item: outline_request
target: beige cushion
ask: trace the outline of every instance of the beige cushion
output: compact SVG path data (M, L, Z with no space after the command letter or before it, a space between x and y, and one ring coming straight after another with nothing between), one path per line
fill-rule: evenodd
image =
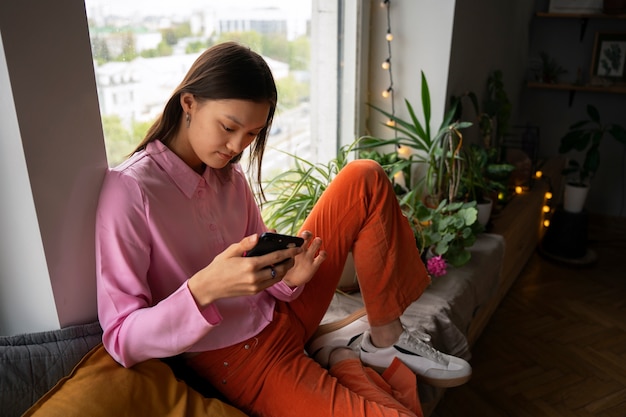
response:
M204 397L185 383L177 379L169 366L157 359L146 361L128 369L118 364L100 344L90 351L77 365L69 375L61 380L23 415L23 417L59 417L88 416L92 417L129 416L138 417L177 416L246 417L241 411L217 399Z

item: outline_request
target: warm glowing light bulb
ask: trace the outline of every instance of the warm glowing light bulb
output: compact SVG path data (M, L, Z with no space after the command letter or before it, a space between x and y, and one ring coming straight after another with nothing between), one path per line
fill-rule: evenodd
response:
M390 62L388 58L387 60L382 63L382 65L381 65L384 70L388 70L390 67Z
M543 207L543 212L546 213L550 212L551 208L549 207L551 206L545 205Z
M537 179L541 178L543 174L542 171L538 170L537 172L536 170L535 176Z
M393 40L393 36L391 32L387 32L386 36L386 40L389 42L391 42Z
M505 196L503 192L499 192L501 193L498 193L498 200L502 201L503 199L504 201Z
M515 192L518 194L522 194L523 190L524 189L520 186L516 186L515 188Z
M552 193L548 191L548 192L545 193L545 198L549 200L550 199L552 199L553 195Z
M381 93L383 98L388 98L390 95L390 90L388 89L386 90L385 90Z
M395 121L391 119L389 119L386 123L386 125L390 127L394 127L395 125Z
M545 227L549 227L550 223L551 222L547 219L543 221L544 228Z
M402 146L397 150L399 157L400 157L404 159L408 159L411 154L411 150L410 148L406 146Z
M406 188L406 181L404 175L405 174L401 171L399 171L394 174L394 182L404 188Z

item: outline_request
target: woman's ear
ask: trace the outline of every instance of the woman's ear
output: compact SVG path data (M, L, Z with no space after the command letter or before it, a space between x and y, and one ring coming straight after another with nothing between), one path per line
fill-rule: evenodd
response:
M196 102L193 94L187 92L180 94L180 102L182 109L183 113L188 113Z

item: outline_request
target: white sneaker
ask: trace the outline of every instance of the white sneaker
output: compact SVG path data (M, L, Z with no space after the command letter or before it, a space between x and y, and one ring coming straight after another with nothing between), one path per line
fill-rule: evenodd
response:
M426 343L431 337L420 332L409 332L406 328L394 345L384 348L375 347L371 342L369 330L364 333L360 344L361 348L360 357L363 363L379 371L388 368L396 356L420 378L429 384L438 387L454 387L465 383L471 378L472 368L465 360L439 352Z
M323 367L327 368L330 354L335 349L341 347L346 347L351 348L358 356L361 339L364 333L370 327L365 313L365 309L361 309L339 321L320 326L318 330L311 339L306 348L307 353Z

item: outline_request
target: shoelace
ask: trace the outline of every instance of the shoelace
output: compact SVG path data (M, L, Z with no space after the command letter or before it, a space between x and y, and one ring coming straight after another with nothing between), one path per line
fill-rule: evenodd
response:
M405 337L402 337L403 341L410 349L421 353L425 356L437 362L447 366L448 362L442 354L427 343L431 340L431 336L417 329L410 329L404 328Z

